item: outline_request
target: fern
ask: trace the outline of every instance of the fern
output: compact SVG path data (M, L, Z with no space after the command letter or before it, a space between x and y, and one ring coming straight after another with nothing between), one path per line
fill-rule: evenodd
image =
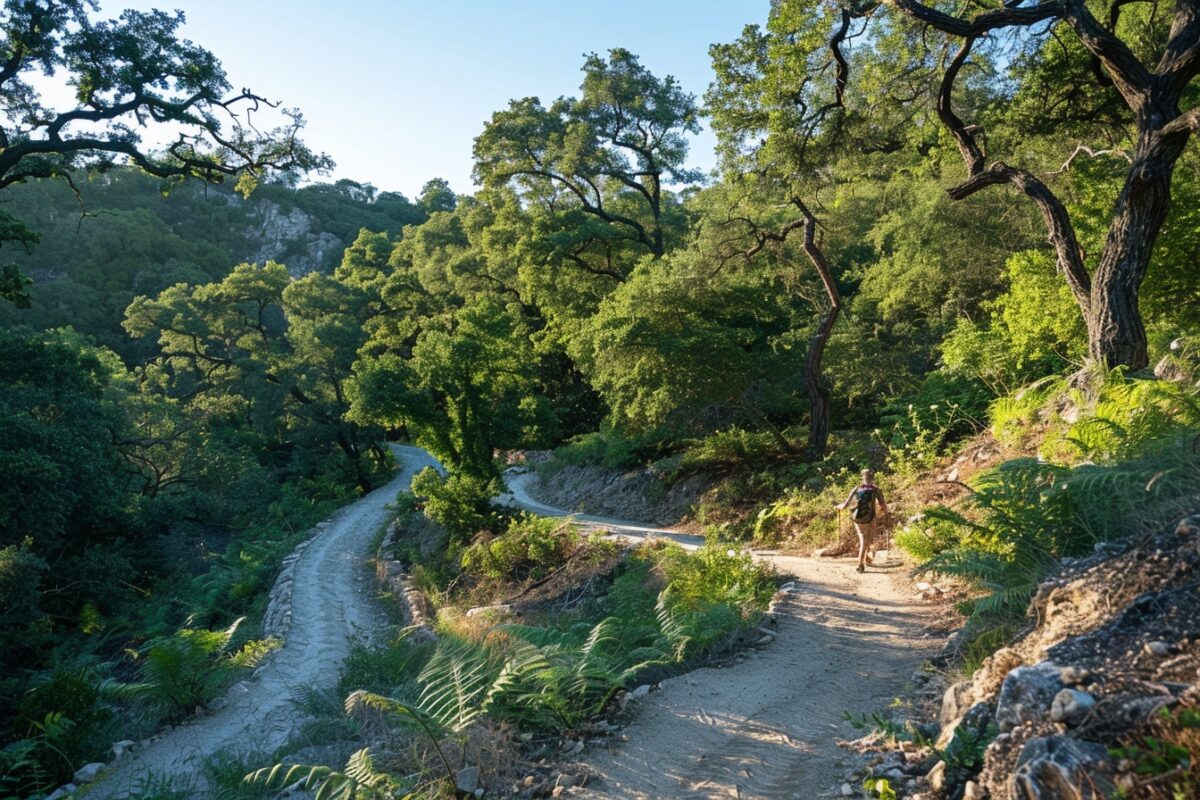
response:
M197 706L205 704L219 696L236 672L255 667L280 644L274 639L250 641L234 652L230 649L237 631L244 618L238 618L226 629L214 631L185 628L171 635L152 639L139 652L142 663L140 683L129 684L107 681L102 688L107 695L125 699L144 699L174 714L187 713Z
M285 769L285 765L279 764L250 773L244 779L246 783L262 784L268 787L286 787L298 782L305 791L315 791L314 800L371 800L375 798L391 798L396 787L394 781L388 773L377 770L368 747L351 754L343 771L339 772L324 766L293 765Z

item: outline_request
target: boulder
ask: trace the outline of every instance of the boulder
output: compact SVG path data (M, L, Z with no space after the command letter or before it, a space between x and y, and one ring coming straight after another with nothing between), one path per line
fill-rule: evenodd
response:
M74 782L78 784L89 783L95 780L101 772L107 765L102 762L92 762L81 767L73 774Z
M113 744L110 749L111 760L116 761L120 759L125 755L133 750L136 744L133 740L121 740Z
M974 702L974 687L971 681L963 681L949 686L944 694L939 721L942 731L953 727L965 712Z
M1080 690L1067 688L1062 690L1056 694L1052 702L1050 716L1052 721L1064 723L1070 725L1077 725L1082 721L1096 704L1095 698L1090 694Z
M1110 796L1114 788L1111 780L1114 770L1105 746L1060 735L1033 738L1022 747L1011 781L1012 795L1023 800L1099 800Z
M1016 668L1009 672L1001 686L995 716L1000 732L1007 732L1024 723L1042 720L1048 716L1055 697L1064 688L1059 667L1052 662L1044 661L1033 666Z
M464 794L473 794L479 786L479 770L477 766L468 766L459 770L456 774L456 788L459 793Z
M984 790L974 781L967 781L964 788L961 800L984 800L986 797Z

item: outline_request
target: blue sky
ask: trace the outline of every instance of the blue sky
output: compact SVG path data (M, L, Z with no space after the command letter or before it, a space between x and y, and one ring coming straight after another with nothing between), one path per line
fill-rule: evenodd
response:
M457 192L471 192L471 143L493 111L503 108L511 98L534 95L546 100L578 91L583 53L625 46L657 75L673 74L687 90L701 96L711 79L708 44L733 40L746 23L765 21L770 0L613 0L596 4L568 0L454 1L435 2L348 0L338 3L307 0L103 0L102 13L111 17L125 7L179 9L187 14L186 36L213 51L222 61L233 84L301 108L309 122L306 140L338 162L334 178L349 178L414 196L428 177L445 177ZM705 131L692 147L692 165L708 170L713 164L712 137Z

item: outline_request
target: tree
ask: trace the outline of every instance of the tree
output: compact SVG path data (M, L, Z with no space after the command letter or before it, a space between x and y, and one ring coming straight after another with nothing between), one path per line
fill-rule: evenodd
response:
M475 177L486 189L509 188L516 190L530 214L536 244L529 253L550 270L578 271L585 283L579 289L591 305L625 279L642 257L660 258L677 243L686 227L678 202L666 185L694 183L701 175L686 168L687 134L699 131L694 98L682 90L673 77L656 78L626 49L613 49L606 60L593 53L586 58L580 96L559 98L547 107L535 96L512 101L507 109L496 112L474 144Z
M1192 133L1200 129L1200 107L1183 108L1195 91L1194 80L1200 72L1200 8L1194 0L1180 0L1169 13L1156 2L1132 11L1124 0L1104 4L1102 19L1096 16L1097 7L1080 0L1041 0L1033 4L1017 0L992 9L952 13L914 0L889 0L845 5L825 31L833 30L831 58L843 60L836 31L845 31L848 20L864 20L875 29L907 25L939 31L954 51L945 66L937 90L937 112L967 166L967 179L947 189L950 197L959 201L992 186L1010 186L1031 200L1040 211L1058 264L1086 323L1090 357L1107 365L1140 369L1148 364L1147 340L1138 304L1139 289L1146 276L1156 241L1170 208L1173 171ZM1066 205L1042 178L1029 169L990 156L982 125L966 123L955 108L956 93L962 94L961 78L976 49L1013 47L1035 60L1052 51L1050 39L1081 48L1088 69L1071 73L1089 81L1060 114L1078 110L1090 97L1111 100L1088 108L1091 118L1124 124L1131 150L1123 184L1113 205L1104 246L1094 259L1084 253ZM808 2L785 2L776 7L774 15L797 14L810 7ZM912 59L898 60L900 70L907 69ZM1027 53L1047 42L1041 55ZM1086 143L1067 159L1088 150Z
M298 138L304 120L298 111L282 109L283 125L262 133L260 117L279 106L246 89L234 93L218 60L210 52L177 35L183 13L125 11L117 20L95 20L91 12L97 5L89 0L5 0L0 20L0 97L7 113L0 125L0 189L33 178L63 178L70 181L72 171L83 168L106 169L122 160L170 183L192 177L215 183L240 174L239 187L248 190L258 178L273 172L303 171L330 166L328 158L311 153ZM64 110L47 108L29 76L37 70L48 76L63 74L74 92L74 107ZM25 304L24 279L8 267L0 280L0 297ZM161 152L153 152L143 144L141 128L164 130L175 137ZM0 237L29 244L30 235L18 221L7 215L1 220Z
M726 179L735 187L725 217L714 222L730 231L718 256L722 263L736 257L748 260L771 248L781 249L794 232L802 237L802 250L819 277L827 302L809 340L803 374L811 408L807 449L814 458L826 453L830 428L830 396L822 374L822 361L830 336L842 308L842 298L828 258L817 238L818 220L806 198L830 182L830 167L849 140L851 117L846 110L847 66L839 48L849 32L849 15L818 6L797 17L773 10L770 31L749 25L736 43L711 48L717 78L706 97L720 143ZM833 17L839 21L831 42L835 58L821 58L810 31ZM787 208L791 219L779 220L779 207Z

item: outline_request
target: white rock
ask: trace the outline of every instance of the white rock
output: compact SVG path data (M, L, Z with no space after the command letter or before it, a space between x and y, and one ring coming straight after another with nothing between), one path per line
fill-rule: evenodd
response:
M1166 642L1158 641L1147 642L1144 648L1147 654L1159 657L1166 657L1170 652L1170 647Z
M982 788L975 781L968 781L964 786L962 800L983 800L984 796Z
M921 592L926 592L933 588L931 584L927 582L922 581L916 583L916 588Z
M89 783L95 780L101 771L105 769L106 764L102 762L93 762L80 767L73 775L75 783Z
M840 792L842 796L848 797L853 796L854 790L850 783L845 782L841 785Z
M1089 693L1074 689L1063 689L1056 694L1052 703L1050 715L1052 721L1073 724L1080 722L1096 704L1096 700Z
M930 788L936 793L941 793L945 788L946 779L945 776L947 765L945 761L938 761L926 775Z
M1075 666L1068 666L1063 668L1060 676L1063 683L1069 686L1073 686L1081 684L1087 681L1091 675L1089 670Z
M112 762L120 759L126 754L132 751L135 746L135 742L130 740L122 740L114 743L110 749L111 757Z
M629 693L629 699L640 699L647 696L651 689L650 685L642 684Z

